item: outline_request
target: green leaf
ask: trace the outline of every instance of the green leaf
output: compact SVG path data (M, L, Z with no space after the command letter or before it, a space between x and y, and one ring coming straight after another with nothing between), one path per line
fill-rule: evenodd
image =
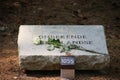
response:
M65 48L62 46L60 46L60 50L61 54L63 52L65 52Z
M48 42L46 43L51 44L52 44L52 41L54 41L50 38L48 38Z
M49 45L47 48L47 50L52 51L55 49L54 45Z
M48 42L46 43L54 45L55 48L59 48L61 44L60 40L59 39L55 40L55 39L48 38Z
M71 49L77 49L79 47L76 45L72 44L68 47Z

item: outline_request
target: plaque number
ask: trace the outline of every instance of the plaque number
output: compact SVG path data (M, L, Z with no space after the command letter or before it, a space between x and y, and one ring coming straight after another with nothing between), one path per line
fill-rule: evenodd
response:
M61 65L64 65L62 66L67 65L74 65L74 61L75 63L74 58L73 56L61 56Z

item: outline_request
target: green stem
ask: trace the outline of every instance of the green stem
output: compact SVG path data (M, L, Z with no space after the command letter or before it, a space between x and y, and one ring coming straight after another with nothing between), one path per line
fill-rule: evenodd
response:
M89 50L85 49L77 48L79 50L88 52L96 54L107 55L105 53L95 52L97 51Z

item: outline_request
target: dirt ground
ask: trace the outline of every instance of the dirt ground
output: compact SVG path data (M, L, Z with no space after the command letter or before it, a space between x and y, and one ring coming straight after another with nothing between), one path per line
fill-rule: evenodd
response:
M23 24L40 25L50 25L54 24L57 25L57 24L61 25L65 24L66 25L74 25L72 24L79 25L97 25L99 24L104 25L105 29L107 43L110 56L111 59L109 68L103 71L76 71L76 76L75 80L120 80L120 0L0 0L0 80L60 80L59 73L61 72L57 71L25 71L27 72L19 70L18 60L17 39L18 34L19 26Z

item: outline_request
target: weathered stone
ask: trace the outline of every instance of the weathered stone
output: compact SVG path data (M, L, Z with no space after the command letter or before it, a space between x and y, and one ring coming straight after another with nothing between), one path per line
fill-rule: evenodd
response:
M59 38L61 42L62 40L63 42L63 44L68 44L68 41L70 44L74 44L80 47L79 48L68 50L70 51L66 51L69 52L71 56L72 55L75 56L76 63L75 65L75 69L80 70L99 70L108 67L109 61L109 55L107 50L106 43L105 39L103 26L99 25L78 25L72 26L74 25L49 25L51 26L45 25L47 26L39 25L22 25L20 27L18 39L19 57L19 62L20 68L30 70L59 70L60 68L60 56L62 56L66 55L66 52L60 52L60 50L59 48L55 48L55 49L51 51L47 50L48 43L47 45L46 41L48 40L48 36L52 38ZM44 41L43 44L36 45L33 43L33 39L36 37L40 37L41 40Z

